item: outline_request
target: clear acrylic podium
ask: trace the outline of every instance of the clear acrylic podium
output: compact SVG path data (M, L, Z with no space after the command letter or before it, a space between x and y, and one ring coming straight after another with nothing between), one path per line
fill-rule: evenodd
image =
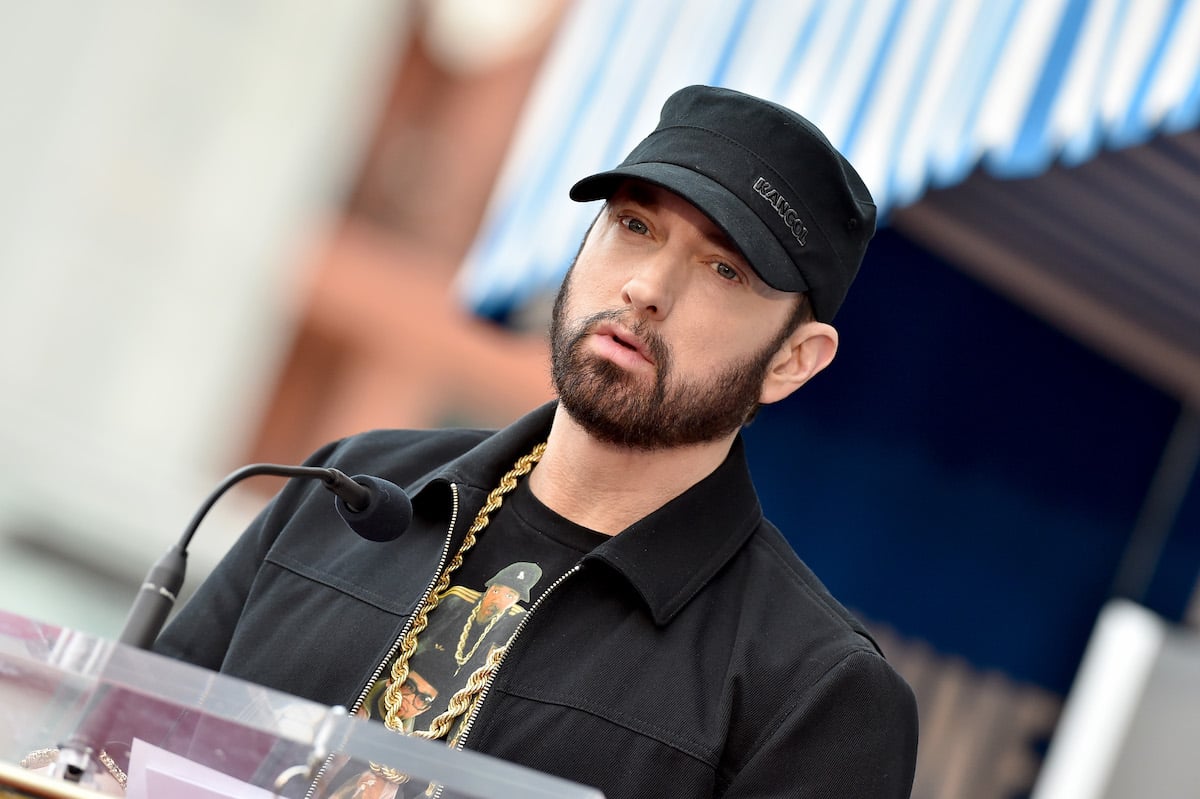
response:
M344 709L332 708L106 640L0 611L0 797L87 797L117 795L155 799L280 796L337 799L432 796L489 799L603 799L601 792L480 754L393 733L380 724L346 716ZM80 779L63 778L63 771L81 771Z

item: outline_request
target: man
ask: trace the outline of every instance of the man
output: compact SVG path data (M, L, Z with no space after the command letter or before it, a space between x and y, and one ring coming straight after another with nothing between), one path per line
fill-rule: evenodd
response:
M414 731L417 717L427 712L432 706L438 695L438 689L415 670L410 670L406 679L400 683L400 699L398 715L402 722L401 730L406 733ZM362 718L381 718L386 711L382 701L384 693L391 683L389 680L381 680L368 695L355 714Z
M518 625L525 609L517 603L529 601L530 591L540 579L542 572L537 563L517 562L506 566L488 580L483 594L463 586L454 586L442 595L436 614L431 614L429 628L417 639L417 649L411 659L412 668L426 675L431 684L436 686L445 700L475 672L495 649L505 645ZM433 715L445 711L448 701L442 701L433 705Z
M400 793L398 783L388 780L382 771L370 769L367 764L358 764L345 756L335 756L326 763L322 782L328 789L330 799L368 799L373 796L382 799L395 799ZM401 721L400 732L411 733L415 726L416 718L427 711L432 705L437 696L437 689L413 669L400 686L399 717ZM355 713L361 718L370 719L376 713L384 712L380 702L383 693L391 682L380 681Z
M413 496L414 522L395 542L374 545L345 534L322 487L288 485L256 521L156 644L160 651L319 701L359 707L378 681L390 679L385 723L398 731L402 685L424 637L441 625L439 605L451 582L478 590L495 570L518 560L537 564L543 574L508 642L454 686L446 709L415 732L599 787L609 797L908 797L916 750L916 711L911 691L885 661L863 626L833 599L761 513L738 432L761 404L782 400L830 364L839 339L830 323L854 277L875 225L875 207L859 176L816 128L792 111L737 92L696 85L668 98L657 127L616 169L583 179L570 192L575 201L605 200L557 297L551 326L553 375L559 400L498 431L375 431L318 450L310 462L390 478Z
M490 649L506 643L525 609L517 603L529 601L531 589L541 577L541 569L536 563L518 562L504 567L485 583L486 589L483 594L463 586L453 586L443 597L439 606L437 635L423 634L413 661L422 663L425 671L436 679L453 675L478 664L481 656L486 657Z

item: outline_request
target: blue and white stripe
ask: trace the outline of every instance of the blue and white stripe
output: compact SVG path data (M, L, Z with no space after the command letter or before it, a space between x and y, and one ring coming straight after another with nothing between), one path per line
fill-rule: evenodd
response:
M683 84L706 83L743 90L786 104L813 120L859 169L886 218L888 210L913 203L928 190L958 183L979 166L999 177L1029 177L1057 162L1079 164L1102 151L1142 143L1154 135L1193 129L1200 121L1200 0L703 0L576 0L531 94L479 236L459 278L469 306L495 318L558 284L596 208L569 202L566 191L577 178L616 164L654 125L663 100Z

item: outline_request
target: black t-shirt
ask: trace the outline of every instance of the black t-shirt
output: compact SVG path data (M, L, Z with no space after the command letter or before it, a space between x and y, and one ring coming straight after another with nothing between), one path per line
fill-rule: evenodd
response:
M404 730L428 729L430 722L446 709L453 694L465 686L471 674L485 663L492 650L507 644L530 608L548 587L607 536L570 522L542 504L532 493L526 477L504 500L467 554L461 567L452 575L449 588L441 594L438 606L429 614L427 628L418 636L416 653L412 656L400 713ZM383 699L391 663L369 692L363 709L370 718L381 719L385 713Z

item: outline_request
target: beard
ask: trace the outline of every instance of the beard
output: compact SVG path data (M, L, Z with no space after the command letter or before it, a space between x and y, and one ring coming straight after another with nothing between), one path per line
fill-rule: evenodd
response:
M712 442L737 430L757 412L763 379L770 361L786 336L787 330L759 352L699 381L685 381L673 377L669 347L644 319L637 319L630 309L600 311L568 327L564 316L571 278L569 271L554 302L550 326L552 378L561 406L594 438L609 444L646 451L660 450ZM586 350L585 340L598 323L618 319L641 339L654 360L654 376L652 382Z

